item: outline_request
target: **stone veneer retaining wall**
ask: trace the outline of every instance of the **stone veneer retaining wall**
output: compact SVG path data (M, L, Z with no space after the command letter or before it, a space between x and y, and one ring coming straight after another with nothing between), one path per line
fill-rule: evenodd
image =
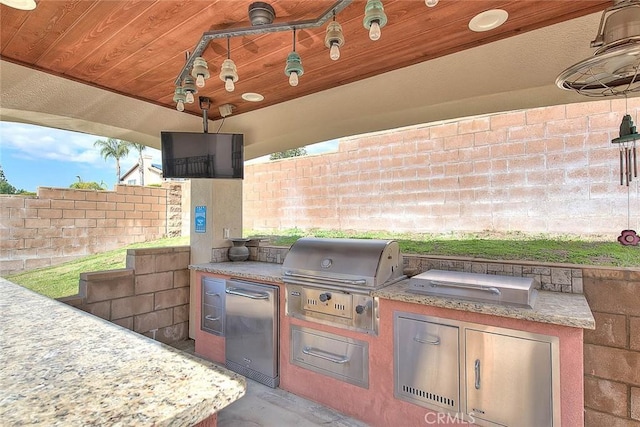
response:
M59 299L61 301L119 325L162 342L169 343L185 340L188 336L189 301L190 277L188 267L190 259L190 246L146 249L131 249L127 251L126 269L84 273L80 277L80 287L78 295Z
M640 186L637 181L630 185L632 218L627 222L627 187L619 184L619 149L609 141L618 136L620 123L626 111L638 122L640 98L629 98L627 107L623 99L588 102L464 118L443 123L435 123L340 139L337 152L292 158L246 166L243 193L243 229L269 231L289 228L427 233L510 231L538 233L617 236L622 229L639 229Z
M79 257L114 249L133 243L157 239L169 235L181 235L181 194L184 183L176 182L163 183L163 188L117 185L113 191L79 190L73 189L39 187L36 196L4 195L0 196L0 273L4 275L30 269L59 264Z

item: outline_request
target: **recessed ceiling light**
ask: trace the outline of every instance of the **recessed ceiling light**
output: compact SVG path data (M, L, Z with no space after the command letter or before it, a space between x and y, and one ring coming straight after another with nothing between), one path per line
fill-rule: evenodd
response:
M473 31L478 32L482 32L492 30L498 27L504 23L508 19L508 14L505 10L499 9L493 9L480 13L471 19L469 23L469 28Z
M259 102L263 100L264 100L264 96L260 94L256 93L243 93L241 96L243 100L251 102Z
M15 8L21 10L31 10L35 9L36 5L36 4L35 0L0 0L0 3L10 7Z

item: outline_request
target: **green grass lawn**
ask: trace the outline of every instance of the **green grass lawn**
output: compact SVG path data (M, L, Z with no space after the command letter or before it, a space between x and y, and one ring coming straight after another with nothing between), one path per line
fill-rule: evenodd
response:
M257 232L245 231L244 236L269 238L269 244L280 246L290 246L299 238L305 236L394 239L398 241L402 252L408 254L478 258L497 260L511 260L553 263L624 267L640 267L640 247L623 246L615 241L589 240L566 236L531 236L520 233L482 233L439 235L415 234L356 233L322 230L312 230L306 231L293 229L280 232L276 235L264 235ZM80 273L125 268L126 250L132 248L178 246L189 245L189 236L177 238L170 238L128 246L124 248L86 257L59 265L8 276L7 279L47 296L55 298L77 294Z
M7 276L6 279L39 293L54 298L68 296L77 294L78 290L79 277L80 273L124 268L126 263L126 249L153 247L160 247L189 245L189 236L169 238L148 242L133 244L123 248L84 257L79 259L54 266L42 268Z
M402 253L441 256L480 258L496 260L514 260L553 263L627 267L640 267L640 246L624 246L615 241L609 241L568 236L526 235L522 233L474 233L441 235L376 233L368 232L363 233L322 230L308 230L290 229L276 235L265 235L273 245L289 246L299 238L303 236L394 239L398 241ZM249 233L244 234L260 236L259 232Z

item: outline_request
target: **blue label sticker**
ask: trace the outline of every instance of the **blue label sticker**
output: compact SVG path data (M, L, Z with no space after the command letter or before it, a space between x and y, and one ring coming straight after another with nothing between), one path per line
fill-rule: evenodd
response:
M206 206L196 206L195 209L194 221L195 225L195 233L206 233Z

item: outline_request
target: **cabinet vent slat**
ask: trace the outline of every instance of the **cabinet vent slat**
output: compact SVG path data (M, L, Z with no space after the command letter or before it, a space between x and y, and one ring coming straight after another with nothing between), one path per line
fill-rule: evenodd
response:
M405 385L403 385L402 390L404 393L419 397L421 399L419 400L438 402L438 403L452 407L455 407L455 400L442 396L438 394L429 392L421 389Z

